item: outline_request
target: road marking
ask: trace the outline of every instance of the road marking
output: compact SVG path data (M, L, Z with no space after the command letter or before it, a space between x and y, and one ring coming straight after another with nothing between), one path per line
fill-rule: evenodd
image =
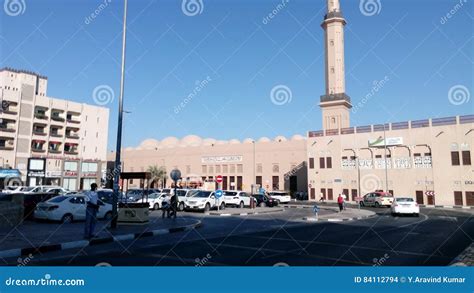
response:
M458 221L457 217L449 216L437 216L437 218L446 220L456 222Z

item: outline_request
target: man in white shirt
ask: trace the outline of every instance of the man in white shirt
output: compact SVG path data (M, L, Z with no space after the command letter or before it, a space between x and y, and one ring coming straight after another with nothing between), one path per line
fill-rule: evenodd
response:
M97 212L99 208L98 203L98 196L96 191L97 189L97 185L96 183L92 183L90 187L91 187L90 191L86 192L86 218L84 234L84 238L89 239L95 236L94 231L97 219L96 218Z

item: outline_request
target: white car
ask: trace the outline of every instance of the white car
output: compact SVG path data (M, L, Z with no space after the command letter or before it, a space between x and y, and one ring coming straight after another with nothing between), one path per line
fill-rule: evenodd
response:
M68 191L70 190L60 187L54 187L45 189L44 188L44 192L49 193L55 193L59 195L59 194L62 195L66 194L71 191Z
M32 188L25 186L20 186L16 187L12 189L6 189L1 192L9 194L18 193L22 193L27 191Z
M245 192L241 191L229 190L223 190L223 195L220 200L225 202L226 205L231 206L236 206L240 208L244 208L246 206L250 206L250 202L251 200L250 196Z
M149 204L149 208L155 210L161 209L163 204L163 201L167 198L165 197L170 196L170 194L164 193L153 193L147 196L149 197L147 198L140 199L136 202L148 202Z
M202 190L194 189L177 189L176 192L178 196L178 209L179 211L183 211L184 210L186 206L186 202L192 197L199 193ZM171 194L173 195L174 193L174 189L173 189Z
M282 191L271 191L273 192L268 192L267 195L276 200L279 204L282 203L290 203L291 199L291 197L288 192Z
M225 202L222 198L219 200L215 198L214 192L210 191L198 190L198 192L196 193L186 201L185 210L195 210L207 212L212 209L217 208L218 204L220 209L225 209Z
M362 206L368 206L381 207L385 206L390 207L394 201L394 197L389 193L385 192L373 192L365 195L359 203Z
M418 217L420 212L420 210L419 206L415 201L413 198L405 197L401 198L395 198L391 206L391 211L393 216L398 215L406 214L413 215Z
M86 216L86 196L82 194L76 194L74 195L62 195L54 197L44 202L38 203L34 211L34 215L35 219L46 220L60 221L64 223L70 223L77 220L85 220ZM99 209L96 218L110 220L112 217L112 205L103 202L98 200Z

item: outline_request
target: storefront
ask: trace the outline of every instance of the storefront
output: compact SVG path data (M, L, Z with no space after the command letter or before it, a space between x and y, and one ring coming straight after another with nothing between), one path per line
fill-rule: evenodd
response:
M78 165L79 165L78 161L65 161L64 163L63 182L62 186L67 189L70 190L77 190L78 188L78 183L77 185L78 178Z
M46 182L45 177L46 159L42 158L29 158L28 160L27 175L27 186L45 185Z
M91 184L94 183L99 184L98 179L98 163L96 162L82 162L81 171L80 191L81 190L87 190L89 189Z

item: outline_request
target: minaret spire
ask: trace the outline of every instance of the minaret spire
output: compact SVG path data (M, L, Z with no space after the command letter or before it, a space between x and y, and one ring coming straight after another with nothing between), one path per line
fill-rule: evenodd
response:
M327 13L324 18L322 26L325 31L325 49L326 53L325 60L325 67L326 89L325 95L321 96L320 107L322 108L323 120L323 129L339 129L349 127L349 111L352 106L350 102L350 98L345 94L344 37L344 27L346 22L341 12L340 4L340 0L327 0Z

